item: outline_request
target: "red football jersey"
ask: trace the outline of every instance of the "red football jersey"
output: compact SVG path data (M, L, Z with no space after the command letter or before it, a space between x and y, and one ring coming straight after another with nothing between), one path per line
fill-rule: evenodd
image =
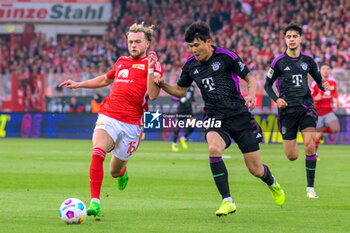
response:
M114 64L113 69L106 74L107 79L113 79L114 81L109 95L101 104L99 113L126 123L140 125L142 124L141 119L144 111L148 110L147 78L148 72L148 56L138 59L134 59L130 57L122 57ZM159 74L163 77L163 68L158 61L154 67L154 75Z
M319 116L322 116L327 114L331 112L333 112L332 107L332 99L334 98L338 98L338 95L336 87L336 80L333 78L328 78L328 82L330 86L330 91L321 91L318 87L315 81L311 84L311 90L313 99L314 97L315 107ZM319 93L321 95L321 99L316 101L315 98Z

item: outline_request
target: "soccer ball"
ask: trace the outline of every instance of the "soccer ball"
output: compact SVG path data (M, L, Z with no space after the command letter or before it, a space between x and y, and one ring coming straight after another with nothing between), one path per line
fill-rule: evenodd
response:
M80 200L76 198L69 198L62 203L60 207L59 213L61 218L65 223L70 224L74 223L78 224L82 222L86 217L87 213L87 210L85 204Z

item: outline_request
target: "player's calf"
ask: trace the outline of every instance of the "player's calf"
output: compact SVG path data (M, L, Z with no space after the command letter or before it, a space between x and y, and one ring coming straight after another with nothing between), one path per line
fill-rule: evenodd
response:
M316 138L315 141L315 147L316 155L320 144L320 139ZM316 158L319 159L319 158L320 157Z
M315 140L311 141L304 142L305 155L306 154L310 154L309 155L315 154L315 150L316 148L315 144L316 144Z
M256 177L261 178L264 174L264 167L260 164L257 166L249 166L248 169L251 174Z

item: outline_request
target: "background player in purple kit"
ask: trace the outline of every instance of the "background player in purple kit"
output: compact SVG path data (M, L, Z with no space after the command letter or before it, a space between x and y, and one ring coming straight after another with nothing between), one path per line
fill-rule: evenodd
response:
M298 148L296 138L299 128L304 140L304 144L307 179L307 197L312 198L318 198L314 189L315 174L317 157L315 147L315 129L318 117L308 84L308 73L312 76L321 90L326 90L330 87L327 81L323 81L316 64L311 56L301 51L301 42L302 28L295 24L291 24L284 29L285 40L287 47L287 51L275 58L272 62L266 78L265 89L268 95L277 103L280 131L283 138L283 144L286 156L289 160L293 161L298 158ZM275 81L279 92L278 97L272 88L272 86Z

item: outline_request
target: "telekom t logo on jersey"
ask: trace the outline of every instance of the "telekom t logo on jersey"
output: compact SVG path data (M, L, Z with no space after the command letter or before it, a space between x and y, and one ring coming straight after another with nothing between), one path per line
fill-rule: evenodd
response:
M302 86L300 85L302 82L302 75L300 74L296 74L298 75L293 75L292 77L293 81L291 81L295 84L295 88L296 87Z
M213 81L213 78L211 77L206 78L202 79L202 84L203 84L205 88L210 89L208 90L209 92L215 89L214 85L215 87L215 85Z

